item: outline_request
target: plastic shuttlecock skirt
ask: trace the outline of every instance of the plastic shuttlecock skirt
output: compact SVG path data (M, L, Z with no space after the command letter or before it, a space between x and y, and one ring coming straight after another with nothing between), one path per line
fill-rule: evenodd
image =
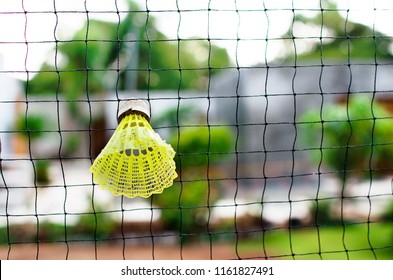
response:
M170 187L177 176L175 164L174 160L175 152L171 146L161 139L159 135L155 133L148 122L143 116L135 114L130 114L122 119L116 130L106 146L101 152L94 162L90 169L96 183L98 183L101 187L110 191L115 195L122 195L132 198L138 196L146 198L153 194L161 193L165 188Z

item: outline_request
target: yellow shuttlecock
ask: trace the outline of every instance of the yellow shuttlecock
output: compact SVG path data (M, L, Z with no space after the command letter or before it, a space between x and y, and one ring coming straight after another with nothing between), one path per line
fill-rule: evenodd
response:
M101 187L110 191L115 195L122 195L131 198L138 196L146 198L153 194L161 193L165 188L170 187L177 176L174 159L175 153L172 147L163 140L160 137L152 128L149 123L150 117L149 108L147 104L141 100L130 100L120 102L118 117L118 121L119 125L108 143L95 160L89 171L93 174L94 179Z

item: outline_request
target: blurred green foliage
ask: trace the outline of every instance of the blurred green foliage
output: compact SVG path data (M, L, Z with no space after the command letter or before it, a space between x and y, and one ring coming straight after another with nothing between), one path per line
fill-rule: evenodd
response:
M233 132L226 126L211 127L203 126L198 127L183 127L179 128L179 134L173 134L170 140L171 145L176 148L178 155L175 159L177 165L183 168L194 166L205 166L208 164L216 164L223 158L227 157L229 152L234 151L234 141Z
M214 205L219 195L217 189L218 181L212 181L208 182L208 177L214 177L214 166L228 159L234 149L235 141L234 133L229 126L209 126L202 124L187 125L187 122L195 122L201 112L195 107L189 106L183 106L178 108L170 108L156 119L156 126L168 127L170 133L169 142L177 152L175 158L179 179L174 185L167 189L161 194L153 196L155 204L161 208L162 220L164 224L168 229L177 231L184 234L183 238L189 237L207 227L207 219L209 211L208 206ZM181 127L176 126L179 120L183 121Z
M47 132L54 130L54 125L47 116L39 114L28 113L28 114L23 113L18 115L15 123L15 127L16 131L24 137L28 141L37 141L44 138ZM44 185L50 183L49 165L50 161L43 159L34 159L34 172L33 177L36 185ZM28 146L31 151L33 149L31 145Z
M385 219L383 220L388 221L393 222L393 199L390 199L385 210L384 211L382 215L382 219ZM393 240L393 231L392 233L392 242Z
M314 224L319 226L324 225L331 225L336 222L337 219L332 215L332 210L331 208L333 204L331 201L327 200L317 200L312 206L310 212L312 216L311 222Z
M175 159L178 171L181 177L179 182L175 182L173 186L167 189L161 194L154 197L155 203L162 208L162 219L165 225L172 230L174 229L182 233L194 233L199 231L206 223L208 211L208 205L213 205L217 198L218 193L215 187L217 182L208 182L207 172L214 177L214 172L212 168L208 169L207 166L211 166L216 164L225 159L233 148L233 135L227 127L214 127L210 128L203 126L202 127L182 128L179 135L173 134L170 142L177 150L177 155ZM181 167L181 174L179 171Z
M201 181L181 182L174 182L174 184L159 195L154 195L154 204L160 207L161 213L161 219L166 229L171 230L175 230L179 233L184 234L184 238L187 239L187 235L192 235L199 232L204 228L206 228L206 219L208 211L207 205L211 204L216 199L216 195L209 193L209 187L206 181L200 180Z
M82 214L79 218L77 222L72 228L72 234L76 236L81 236L87 240L93 240L97 239L100 240L104 239L111 238L114 230L119 223L113 218L112 213L105 212L102 206L95 203L94 212L92 208L86 213Z
M45 185L49 183L51 178L50 177L49 169L50 163L50 161L48 160L42 159L38 159L34 161L35 163L35 177L34 175L35 183L38 185Z
M28 93L46 93L53 94L57 92L66 95L68 100L74 100L87 94L99 93L108 90L147 89L157 89L161 90L172 89L206 89L208 78L222 68L229 65L230 61L227 51L205 40L194 39L180 40L169 39L157 29L157 24L155 18L142 12L140 8L129 0L129 12L126 18L117 23L103 21L91 19L79 30L75 33L71 40L65 40L57 44L55 65L51 62L43 65L41 71L28 82ZM130 89L126 79L136 75L136 83Z
M47 117L43 115L30 113L26 115L27 114L18 114L15 124L15 129L22 135L27 139L36 140L44 136L45 136L45 132L49 131L52 127L52 123L48 119Z
M393 155L393 144L392 140L393 126L393 122L388 113L378 102L360 93L350 97L348 104L335 104L324 106L322 110L313 110L308 112L301 116L299 125L302 148L311 150L310 153L312 159L315 164L319 163L337 173L338 177L342 178L348 173L348 175L356 175L360 174L368 176L372 173L375 175L380 175L388 168L393 168L393 163L390 159Z
M327 61L338 60L343 60L348 61L369 59L386 60L391 60L393 57L391 49L392 38L381 33L375 30L369 26L354 22L348 19L345 14L341 13L337 8L336 4L329 0L322 0L321 5L324 9L318 13L309 14L299 13L294 14L294 18L293 23L283 37L288 38L294 38L295 41L291 40L286 40L286 50L289 52L284 56L284 60L289 62L295 59L299 62L307 60ZM320 34L321 38L305 39L309 36L310 32L316 32ZM297 47L295 52L294 46Z
M168 108L164 112L157 116L151 119L151 124L153 128L157 128L164 127L168 128L173 135L178 126L182 126L186 125L196 118L201 112L195 106L189 105L183 105L176 107L176 106Z

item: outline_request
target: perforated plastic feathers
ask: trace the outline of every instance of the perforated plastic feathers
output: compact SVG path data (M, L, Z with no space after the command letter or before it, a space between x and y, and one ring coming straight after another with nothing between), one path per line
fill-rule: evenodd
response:
M161 193L165 188L170 187L177 176L174 159L175 153L172 147L163 140L151 127L149 123L144 117L139 114L129 114L122 119L116 130L106 146L101 152L94 162L90 169L93 174L94 179L101 187L110 191L115 195L123 195L130 198L138 196L146 198L153 194Z

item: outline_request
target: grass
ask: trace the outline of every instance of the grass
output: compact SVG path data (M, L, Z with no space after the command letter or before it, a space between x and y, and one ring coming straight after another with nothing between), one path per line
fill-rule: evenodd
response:
M240 240L238 246L239 252L244 252L255 251L256 248L260 248L269 258L276 259L317 260L343 260L347 259L354 260L393 259L393 223L363 223L361 224L350 224L339 226L300 228L288 230L287 228L283 229L275 229L266 231L264 235L251 239Z

